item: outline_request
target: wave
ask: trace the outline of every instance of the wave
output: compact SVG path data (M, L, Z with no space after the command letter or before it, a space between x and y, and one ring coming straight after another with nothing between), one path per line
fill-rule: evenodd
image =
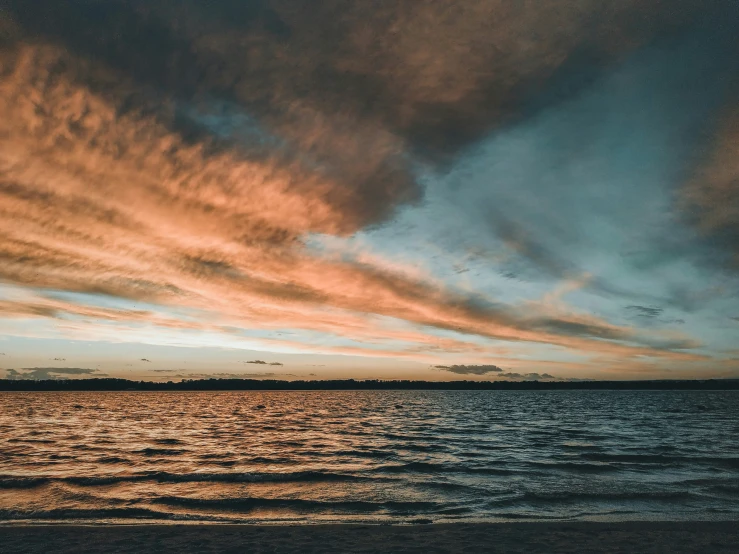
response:
M606 462L613 462L643 464L658 464L667 465L679 463L689 463L705 465L710 465L732 469L739 468L739 458L728 457L686 456L677 456L665 454L627 454L605 453L583 453L578 456L583 459Z
M166 438L162 439L156 439L152 441L156 444L163 445L174 445L183 444L181 443L183 442L178 439L170 438Z
M188 515L180 514L174 514L145 508L127 507L125 508L101 508L97 509L75 508L61 508L45 510L16 510L0 509L0 521L25 520L93 520L97 521L105 519L151 519L172 520L209 519L205 517L194 518Z
M467 474L504 475L513 475L515 471L497 468L485 467L473 467L450 464L443 464L428 462L410 462L405 464L382 466L371 471L382 473L444 473Z
M257 482L304 482L327 481L356 481L370 478L367 477L324 471L300 471L296 472L270 473L236 473L232 472L218 473L189 473L181 474L165 472L157 472L138 474L102 476L37 477L0 476L0 489L11 489L34 488L53 482L64 483L81 486L100 486L134 482L151 481L163 483L216 482L224 483Z
M146 456L158 455L171 456L175 456L183 454L189 452L188 450L180 449L154 448L148 447L150 448L145 448L136 452L138 454L142 454Z
M573 503L585 501L608 502L643 501L673 502L683 500L694 499L695 495L686 491L664 491L595 493L563 491L551 492L535 492L529 491L512 498L507 498L491 501L490 506L510 506L524 503L536 505L566 503Z
M604 463L570 462L528 462L529 465L542 469L563 470L587 473L594 473L620 471L618 467Z
M621 454L599 453L583 453L578 456L582 459L605 462L637 463L638 464L661 464L665 465L674 463L679 460L676 457L662 454Z
M423 502L419 501L411 502L395 501L375 502L354 500L340 501L332 501L301 499L291 499L252 497L212 499L172 496L166 496L152 500L156 504L181 507L243 512L247 512L260 509L283 510L295 512L318 513L350 513L355 514L385 512L400 515L423 513L433 513L444 507L436 502Z
M343 457L352 457L372 459L386 459L396 456L395 452L389 451L364 449L353 449L351 450L345 450L330 452L326 453L330 456Z
M719 484L710 487L709 490L713 492L735 496L739 496L739 485L725 484Z
M49 479L44 477L0 477L0 489L32 489L43 485L49 482Z
M57 519L61 520L66 519L91 519L114 518L156 518L160 517L167 518L168 514L155 511L143 508L114 508L92 509L83 509L66 508L62 509L36 510L0 510L0 519L8 520L19 519Z
M255 464L271 465L290 464L294 464L296 459L291 457L263 456L257 456L248 459L249 462Z
M130 459L113 456L103 457L97 459L97 463L106 464L130 463Z

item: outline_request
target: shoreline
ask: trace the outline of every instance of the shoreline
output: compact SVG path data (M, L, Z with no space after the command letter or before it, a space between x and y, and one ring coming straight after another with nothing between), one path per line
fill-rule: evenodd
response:
M727 553L739 551L739 520L719 521L633 521L612 523L583 521L491 523L448 523L408 525L324 524L281 525L257 524L81 524L0 524L0 542L4 554L96 552L302 552L519 552L529 554L539 552L629 552L652 553L673 552L696 553Z

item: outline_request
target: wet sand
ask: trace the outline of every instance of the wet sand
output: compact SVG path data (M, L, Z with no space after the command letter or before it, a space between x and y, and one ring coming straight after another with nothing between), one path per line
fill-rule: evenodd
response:
M287 525L283 526L249 525L0 525L0 551L5 554L26 553L129 552L215 553L228 552L272 553L385 552L470 552L554 553L563 552L614 553L739 553L739 522L726 522L526 523L470 524L466 523L395 526L341 525Z

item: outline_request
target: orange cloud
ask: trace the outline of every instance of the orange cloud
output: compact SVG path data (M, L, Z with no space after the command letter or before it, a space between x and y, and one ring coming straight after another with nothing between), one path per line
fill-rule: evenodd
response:
M493 341L534 342L585 352L695 360L695 343L683 338L666 343L592 317L560 311L537 313L443 287L422 274L405 272L377 257L344 258L310 251L301 241L310 233L345 236L388 217L398 205L416 200L421 195L409 162L417 150L450 153L513 115L509 107L520 88L552 77L584 42L606 57L616 56L649 36L631 22L637 5L652 15L660 3L628 1L606 10L618 23L602 36L589 23L604 19L599 2L561 2L525 13L502 2L477 2L459 13L435 8L382 8L366 23L362 3L353 3L341 17L343 53L325 64L351 91L372 83L381 101L372 105L363 94L345 96L332 88L323 95L322 84L311 28L297 23L335 10L332 2L275 11L297 33L285 48L268 33L257 33L243 52L243 36L191 27L200 18L214 22L196 3L188 3L172 51L154 52L149 68L164 68L181 53L203 72L202 90L178 101L178 88L187 89L186 71L166 77L134 66L140 59L112 61L88 55L90 45L67 46L51 28L33 32L33 19L13 2L15 20L0 14L6 40L0 50L0 279L27 287L96 293L196 310L209 316L199 323L138 310L110 310L43 299L1 303L4 315L52 318L63 312L83 319L149 323L157 327L225 332L228 325L246 329L298 328L352 338L365 346L335 346L332 351L432 360L434 350L479 356L492 350ZM259 117L252 130L225 128L227 121L245 117L250 107ZM436 338L421 327L470 335L470 340ZM245 72L242 53L264 70L264 75ZM102 28L88 31L98 41L117 40ZM308 89L301 98L291 91L296 78ZM124 54L137 54L133 41L118 45ZM533 28L542 30L541 42L525 40ZM166 19L169 7L154 3L151 9ZM372 347L387 340L404 344L378 350ZM404 32L385 33L388 20ZM387 318L407 323L403 328L388 324ZM371 37L383 35L388 40L375 45ZM294 64L306 70L294 78Z

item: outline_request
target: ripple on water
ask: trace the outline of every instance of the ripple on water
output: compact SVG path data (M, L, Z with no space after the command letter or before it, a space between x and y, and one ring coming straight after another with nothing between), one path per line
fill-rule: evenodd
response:
M0 395L0 503L0 520L139 520L262 521L283 518L405 521L414 516L433 521L485 518L629 517L646 511L655 518L672 519L717 513L739 518L739 432L739 393L675 391L347 391L291 393L255 392L236 393L13 393Z

